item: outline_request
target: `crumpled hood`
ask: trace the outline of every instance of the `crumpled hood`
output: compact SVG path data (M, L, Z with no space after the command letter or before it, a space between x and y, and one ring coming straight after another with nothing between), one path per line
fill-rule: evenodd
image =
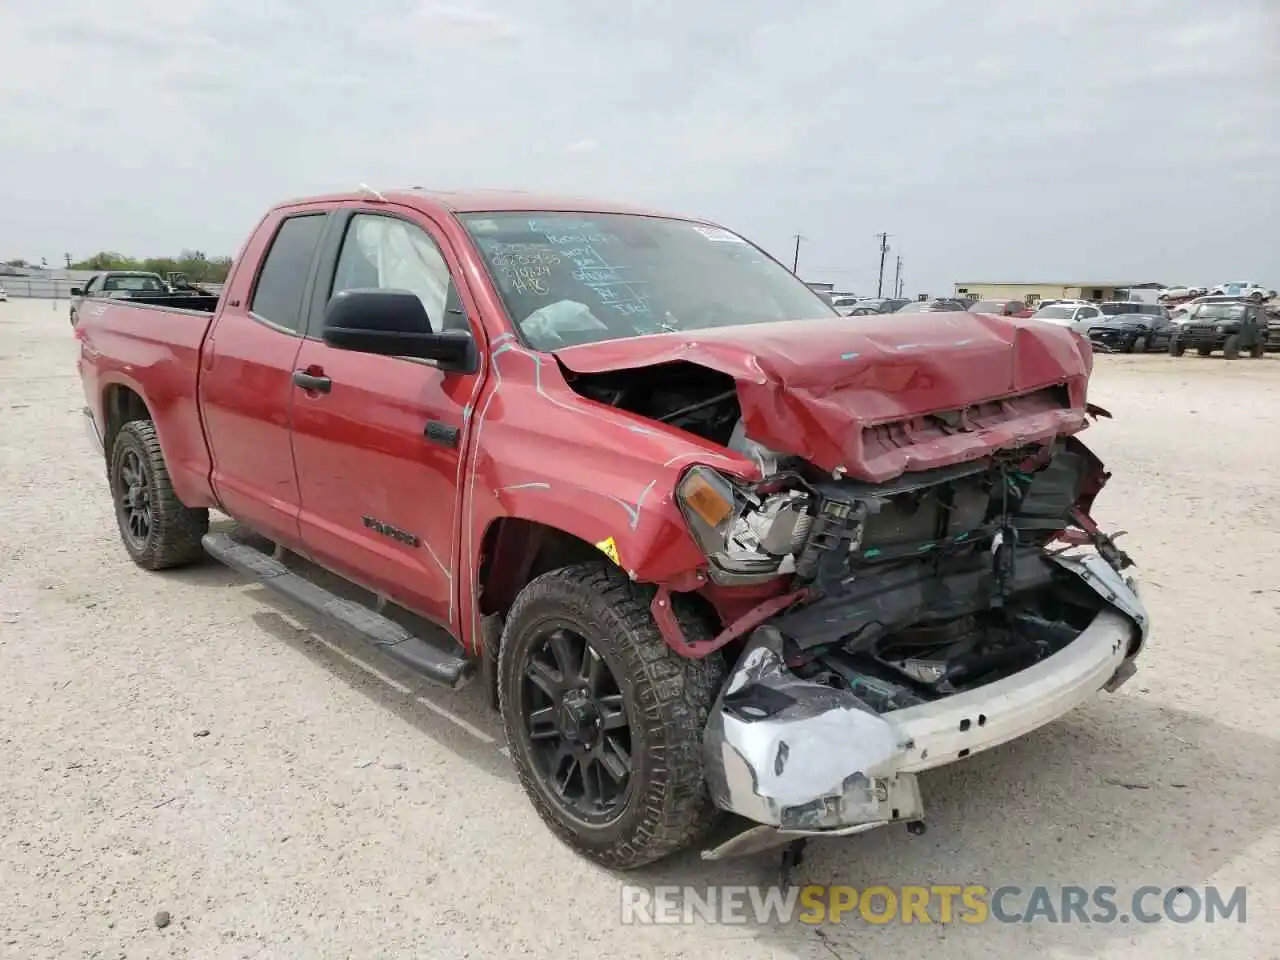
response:
M961 312L902 314L734 326L615 340L571 347L555 352L564 367L576 373L600 373L681 361L702 365L735 378L748 436L771 449L799 456L824 469L879 483L903 473L975 459L999 448L1042 441L1083 429L1092 353L1086 342L1069 329L1040 321ZM1032 393L1056 386L1065 387L1064 402L1048 402L1042 395L987 409L956 430L916 423L877 431L873 428Z

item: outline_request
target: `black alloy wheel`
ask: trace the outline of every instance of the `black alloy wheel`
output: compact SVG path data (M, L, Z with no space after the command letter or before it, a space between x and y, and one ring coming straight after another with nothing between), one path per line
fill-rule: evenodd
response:
M585 638L565 624L551 624L529 645L519 697L530 759L551 796L564 813L586 825L601 825L615 818L626 803L632 782L631 725L619 684L602 657Z
M505 736L521 785L539 817L557 837L583 855L611 869L633 870L698 842L712 831L719 816L705 780L702 735L726 672L719 651L694 660L669 647L651 613L653 588L633 582L613 561L584 561L547 571L525 585L506 614L496 656L499 705ZM680 601L670 608L692 644L711 640L714 625Z
M137 450L130 449L124 451L117 468L118 482L116 486L117 507L122 533L128 538L130 546L139 551L145 549L152 530L152 483L147 467Z

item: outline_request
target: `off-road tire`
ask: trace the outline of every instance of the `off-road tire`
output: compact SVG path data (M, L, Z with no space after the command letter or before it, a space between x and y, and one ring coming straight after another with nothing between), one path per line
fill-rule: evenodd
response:
M205 556L201 541L209 526L208 510L188 508L179 501L174 491L153 422L146 420L135 420L122 425L113 443L108 475L114 510L122 542L133 561L146 570L158 570L187 565L203 560ZM150 481L151 499L151 525L143 546L136 545L129 534L122 504L120 469L126 453L136 451Z
M665 643L650 612L653 590L633 583L616 567L603 561L577 564L545 573L529 583L517 597L507 617L498 657L499 703L509 750L524 789L539 816L561 840L585 857L611 869L630 870L652 863L703 840L720 817L708 794L704 776L703 730L726 673L719 652L698 660L680 656ZM632 731L631 792L622 814L603 826L589 826L563 814L549 794L522 741L524 720L513 700L513 688L520 683L529 646L539 637L539 625L553 618L574 623L607 664L625 698ZM689 640L710 639L709 625L677 606L675 612Z
M1146 354L1148 347L1148 340L1146 336L1142 335L1138 335L1131 343L1129 348L1129 352L1133 353Z
M1266 349L1266 342L1260 338L1256 338L1249 351L1249 357L1256 359L1260 359L1265 357Z
M1226 359L1231 360L1237 359L1240 354L1240 337L1237 333L1228 337L1223 348L1223 354Z
M1170 356L1177 357L1182 357L1187 347L1175 337L1170 339L1168 346L1168 352Z
M1196 348L1199 356L1206 357L1210 356L1212 353L1214 348L1210 345L1203 345Z

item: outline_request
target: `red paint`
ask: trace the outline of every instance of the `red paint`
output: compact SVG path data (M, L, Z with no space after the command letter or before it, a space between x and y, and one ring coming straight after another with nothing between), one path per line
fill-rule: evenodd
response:
M478 572L495 522L516 518L553 528L592 544L613 537L623 570L666 591L702 590L728 627L715 642L727 642L791 600L786 579L749 588L713 587L705 582L706 563L671 499L682 470L699 462L748 480L760 478L753 462L684 432L583 399L568 387L559 365L592 372L684 359L735 376L748 431L760 442L869 481L981 456L996 447L1076 432L1083 427L1091 352L1077 335L1050 325L959 312L772 324L614 341L540 355L518 344L485 267L453 213L484 210L641 212L632 208L513 194L438 194L416 191L388 194L386 203L353 194L283 204L269 212L241 250L213 318L118 302L85 301L78 330L85 394L101 429L106 426L110 388L136 392L153 417L177 493L190 506L217 506L253 528L443 624L471 651L480 646ZM247 313L257 270L281 217L298 212L347 210L400 215L427 230L445 254L482 359L474 374L446 374L425 363L341 351L266 324ZM308 392L292 384L292 372L303 369L332 378L331 393ZM965 410L971 431L949 433L925 415ZM423 429L430 420L457 429L457 447L426 442ZM415 534L418 543L401 543L367 528L364 516ZM493 562L503 576L521 576L531 558L507 556ZM517 534L502 550L532 550L545 537Z

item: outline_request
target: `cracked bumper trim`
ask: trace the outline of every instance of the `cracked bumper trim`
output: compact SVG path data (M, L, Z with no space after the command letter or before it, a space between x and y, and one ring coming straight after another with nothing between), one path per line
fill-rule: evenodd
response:
M1015 739L1064 715L1109 686L1112 690L1133 674L1133 659L1144 645L1150 623L1132 584L1097 556L1054 558L1109 601L1087 628L1064 649L1013 676L927 704L877 715L848 692L800 679L787 669L780 654L781 634L767 627L755 631L709 717L704 743L709 788L717 805L772 830L772 844L759 831L743 846L769 846L781 839L815 835L843 835L891 822L921 819L924 810L915 773L954 762ZM726 706L725 698L753 683L780 694L785 706L770 715L746 716L742 707ZM734 840L703 856L734 856Z

